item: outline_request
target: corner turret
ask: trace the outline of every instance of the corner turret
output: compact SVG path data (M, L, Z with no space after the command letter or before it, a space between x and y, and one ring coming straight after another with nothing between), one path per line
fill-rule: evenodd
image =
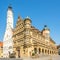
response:
M42 33L45 38L49 38L50 36L50 29L46 26L48 25L44 25L44 27L42 31Z
M24 20L25 28L30 28L31 26L31 19L27 16Z

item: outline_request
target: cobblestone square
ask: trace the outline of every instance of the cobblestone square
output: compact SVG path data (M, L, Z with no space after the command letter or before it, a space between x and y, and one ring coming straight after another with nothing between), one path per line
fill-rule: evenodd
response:
M60 60L60 56L45 56L45 57L33 58L25 58L22 60Z

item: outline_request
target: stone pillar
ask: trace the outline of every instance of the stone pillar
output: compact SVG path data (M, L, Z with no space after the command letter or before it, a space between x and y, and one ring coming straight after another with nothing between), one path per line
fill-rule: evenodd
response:
M32 48L28 48L28 57L31 57L32 53L31 55L32 51Z
M50 54L50 49L49 51L49 56Z
M18 51L16 51L16 58L18 58Z
M42 47L41 49L41 56L42 54Z
M39 54L39 48L37 48L37 54Z
M44 56L45 54L45 48L44 50Z
M46 56L48 52L48 51L46 48Z
M45 48L45 55L47 55L47 50Z

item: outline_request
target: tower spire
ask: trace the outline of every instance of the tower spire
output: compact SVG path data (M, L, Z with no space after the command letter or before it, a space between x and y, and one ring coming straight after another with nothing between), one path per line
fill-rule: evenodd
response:
M12 8L11 4L9 4L8 9L9 11L9 9L12 10Z
M13 13L11 5L8 6L7 15L7 26L11 26L9 27L13 28Z
M9 53L12 53L13 51L13 38L12 40L13 33L12 28L13 30L13 14L12 7L10 6L8 6L7 15L7 24L5 33L3 41L3 57L9 57Z

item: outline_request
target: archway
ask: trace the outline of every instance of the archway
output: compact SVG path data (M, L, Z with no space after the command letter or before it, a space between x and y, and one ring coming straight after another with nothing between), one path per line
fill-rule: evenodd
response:
M18 51L18 58L20 58L20 50L16 50Z
M16 48L17 52L18 56L17 54L18 58L20 58L20 47L18 47Z
M37 48L34 48L34 53L37 54Z
M47 52L47 50L45 50L45 55Z
M49 51L48 49L48 53L49 55Z
M44 49L42 49L42 54L44 54Z
M39 47L39 55L41 53L41 49Z
M51 55L51 50L50 53Z

